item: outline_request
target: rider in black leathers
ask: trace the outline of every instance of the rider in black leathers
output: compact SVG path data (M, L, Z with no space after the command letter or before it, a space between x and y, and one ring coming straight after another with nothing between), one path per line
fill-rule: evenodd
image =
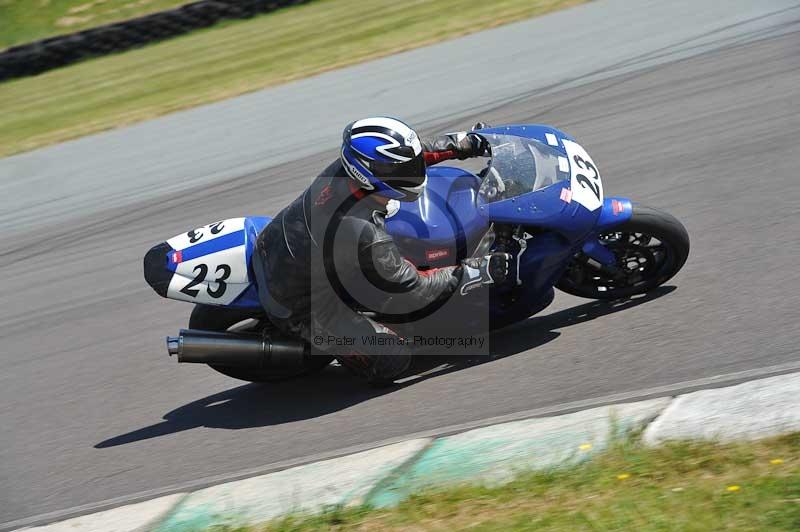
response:
M253 263L262 302L271 321L283 332L302 337L324 353L336 356L342 363L378 384L392 381L406 370L410 362L409 350L391 329L365 315L364 311L396 316L423 311L448 298L460 287L463 294L473 287L502 281L507 273L510 257L499 253L476 259L470 259L457 266L421 271L402 257L398 248L384 227L388 199L377 192L364 187L347 172L341 158L329 165L301 195L279 213L259 235ZM421 144L427 165L450 158L463 159L487 154L485 142L478 135L461 133L442 136Z

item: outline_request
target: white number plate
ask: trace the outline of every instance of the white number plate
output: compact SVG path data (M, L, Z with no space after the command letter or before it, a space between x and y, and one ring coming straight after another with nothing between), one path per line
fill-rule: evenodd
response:
M603 188L600 174L587 152L579 144L562 138L569 161L571 172L571 184L572 200L576 201L592 212L601 207L603 203Z
M234 218L213 223L176 236L166 242L176 251L171 254L171 259L175 265L175 272L172 277L167 292L169 298L206 304L225 305L231 302L250 286L245 244L242 236L241 245L215 250L212 242L229 234L236 241L234 233L244 230L244 218ZM198 245L210 243L211 248L208 253L194 257ZM226 245L224 240L219 243L221 248Z

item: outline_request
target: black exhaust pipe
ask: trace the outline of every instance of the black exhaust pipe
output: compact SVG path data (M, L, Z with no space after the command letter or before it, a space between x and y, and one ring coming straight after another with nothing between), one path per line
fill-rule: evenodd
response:
M277 338L258 334L227 333L192 329L181 329L178 337L167 337L166 342L169 355L177 355L179 363L198 363L251 369L288 368L303 366L305 358L310 355L308 344L298 339Z

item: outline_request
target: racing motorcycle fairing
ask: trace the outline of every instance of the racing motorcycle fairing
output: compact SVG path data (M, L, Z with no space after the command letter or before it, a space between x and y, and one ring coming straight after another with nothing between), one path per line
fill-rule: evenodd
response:
M595 227L603 201L603 190L600 175L591 158L582 147L553 128L533 126L510 126L479 131L491 147L491 160L485 171L478 202L478 211L493 221L540 228L557 232L572 242L582 239ZM509 129L526 135L508 134Z
M478 210L492 220L534 226L554 231L572 242L582 242L581 251L603 264L609 265L614 263L614 256L595 236L629 220L632 214L632 205L629 199L618 197L604 198L602 180L593 160L571 135L550 126L533 124L529 125L512 125L484 129L477 131L494 145L504 136L514 136L533 140L540 144L534 146L537 153L552 150L558 158L556 174L566 180L538 190L532 186L532 191L498 202L479 202ZM547 144L547 150L540 147Z
M455 264L470 255L490 226L490 221L478 213L475 207L480 180L477 176L463 169L444 166L429 167L427 185L418 199L413 202L404 202L396 213L386 219L386 229L394 238L403 255L418 267L440 267Z
M267 217L242 217L218 221L178 235L150 249L144 260L144 275L147 282L163 297L202 304L249 308L260 308L251 262L257 236L271 219Z

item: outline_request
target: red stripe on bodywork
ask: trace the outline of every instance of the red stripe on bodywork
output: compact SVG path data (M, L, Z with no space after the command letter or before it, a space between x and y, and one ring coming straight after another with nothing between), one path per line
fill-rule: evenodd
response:
M446 150L448 151L434 152L424 152L424 158L427 165L433 165L439 162L456 158L456 152L452 150Z

